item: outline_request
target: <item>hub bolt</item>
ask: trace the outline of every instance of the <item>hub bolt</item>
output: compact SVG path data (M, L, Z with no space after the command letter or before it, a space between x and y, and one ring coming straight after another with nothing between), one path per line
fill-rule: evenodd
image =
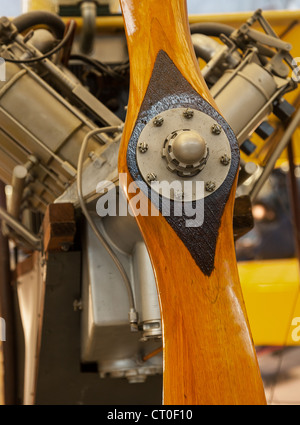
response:
M206 183L205 188L207 192L214 192L216 188L216 184L214 182L210 181Z
M164 119L163 117L159 116L158 116L154 118L153 123L155 127L161 127L163 125Z

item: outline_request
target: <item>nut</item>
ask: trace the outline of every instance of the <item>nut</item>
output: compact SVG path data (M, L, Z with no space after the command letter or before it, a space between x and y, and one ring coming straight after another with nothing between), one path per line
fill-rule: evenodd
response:
M206 183L205 188L207 192L214 192L216 188L216 184L214 182L210 181Z
M154 173L149 173L147 176L147 181L150 183L157 180L157 175Z
M138 145L139 150L141 153L145 153L147 152L149 147L147 143L145 142L140 142Z
M163 125L164 119L163 117L159 116L158 116L154 118L153 122L154 126L159 127Z
M216 135L217 135L221 134L222 128L219 124L214 124L211 128L211 132Z
M229 155L225 154L220 158L221 165L222 163L225 166L229 165L231 160L228 156Z
M194 114L194 111L192 109L188 108L183 112L183 116L187 119L189 119L193 118Z

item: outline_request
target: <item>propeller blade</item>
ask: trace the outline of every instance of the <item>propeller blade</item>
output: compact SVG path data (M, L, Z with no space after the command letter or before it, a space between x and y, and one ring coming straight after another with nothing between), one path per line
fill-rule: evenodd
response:
M120 0L129 50L131 76L128 109L119 156L120 183L132 207L149 252L155 275L160 303L163 329L163 403L167 405L224 404L265 404L266 400L239 281L233 236L233 210L239 162L239 149L234 134L220 113L201 75L191 41L185 0ZM175 186L170 192L159 192L162 179ZM140 190L137 206L133 185Z

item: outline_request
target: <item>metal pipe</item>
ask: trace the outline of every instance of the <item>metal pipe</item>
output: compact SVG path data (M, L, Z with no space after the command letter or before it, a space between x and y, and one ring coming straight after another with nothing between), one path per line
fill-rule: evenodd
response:
M222 45L213 39L203 34L193 34L191 37L196 56L201 58L207 62L209 62L213 57L222 47Z
M287 146L291 139L293 134L299 125L300 123L300 107L296 113L295 113L294 117L284 133L282 138L273 152L268 161L262 173L250 192L251 201L254 201L258 195L260 191L270 175L278 159L284 150Z
M238 180L238 186L242 185L244 182L252 176L253 176L256 171L257 171L258 167L255 163L251 162L252 161L247 162L241 159L240 162L240 170Z
M75 97L83 104L87 107L92 114L97 116L105 125L122 125L122 120L103 104L98 100L86 89L79 83L74 81L51 61L45 58L42 63L43 66L69 90L70 90ZM58 94L53 88L51 92L51 86L50 86L32 70L24 64L21 64L26 71L35 79L57 98L64 98ZM37 50L35 50L35 55L38 57L42 54ZM65 100L64 104L68 104L68 109L71 109L70 103ZM31 49L35 49L33 45ZM79 112L77 112L77 116L79 116ZM72 108L73 111L76 108ZM53 94L56 93L56 96Z
M21 15L15 18L12 22L17 28L20 33L29 29L37 25L44 25L50 28L55 35L57 39L62 39L64 35L65 25L62 19L57 15L53 13L44 11L32 11Z
M12 405L16 404L17 395L16 397L16 370L15 327L15 322L13 290L11 283L10 258L8 239L3 233L1 229L1 222L0 227L0 316L3 320L5 324L5 341L2 346L4 362L4 401L5 405ZM0 207L5 209L6 207L5 184L0 181Z
M218 37L222 34L223 34L229 37L235 30L235 28L231 26L225 24L215 23L205 23L201 22L203 23L195 23L190 25L190 28L191 34L199 33L212 37L212 36L217 37Z
M83 20L82 36L80 42L80 49L82 53L87 54L91 53L93 51L95 35L96 35L96 24L97 10L97 6L95 2L89 0L82 3L80 7Z
M163 351L163 347L159 347L159 348L144 356L143 355L142 361L145 362L152 358L153 357L157 355Z
M294 153L293 148L292 142L291 140L287 147L289 166L289 173L288 173L290 189L290 202L292 211L294 226L294 234L296 253L300 263L300 205L299 192L298 185L295 173Z
M8 213L15 218L19 218L21 205L27 176L28 175L28 171L26 167L22 165L18 165L13 168L12 181L11 185L12 187L12 194L8 209Z
M36 250L40 251L41 249L41 239L34 235L18 221L5 210L4 208L0 207L0 219L2 220L13 230L27 242L30 246Z

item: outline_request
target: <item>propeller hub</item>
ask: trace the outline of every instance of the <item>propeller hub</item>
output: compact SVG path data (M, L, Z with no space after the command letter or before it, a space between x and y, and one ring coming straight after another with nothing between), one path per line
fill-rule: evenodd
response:
M171 133L165 142L162 156L166 158L167 162L167 166L170 171L179 173L179 175L192 176L199 173L205 167L208 157L208 150L207 145L204 139L200 134L200 133L194 130L180 130Z
M164 198L186 203L206 198L216 192L226 179L231 167L231 147L226 132L215 119L207 114L196 109L179 107L168 109L161 112L145 124L143 117L139 122L143 128L136 140L136 164L138 168L133 172L136 176L138 172L145 183L155 192ZM128 163L130 164L134 157L133 155L128 155ZM203 190L200 188L203 181Z
M191 130L187 131L184 131L177 135L173 143L172 148L175 158L181 163L187 165L193 165L197 163L204 158L206 151L206 145L205 141L198 132Z

